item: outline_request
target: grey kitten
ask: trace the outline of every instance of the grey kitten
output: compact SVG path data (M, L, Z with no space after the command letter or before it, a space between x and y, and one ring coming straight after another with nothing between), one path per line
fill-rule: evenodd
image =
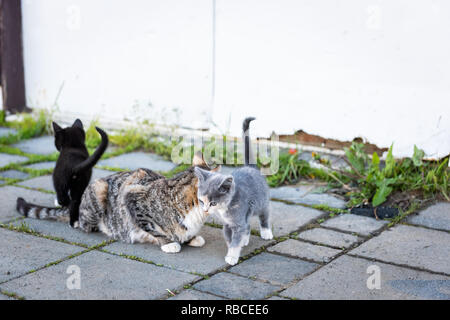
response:
M224 261L231 265L235 265L238 261L242 247L248 244L250 236L250 229L249 218L255 215L259 217L260 225L260 234L262 238L268 240L274 238L270 226L269 203L269 188L264 177L260 173L256 167L250 166L249 162L250 152L250 146L248 134L249 123L256 118L246 118L243 124L245 152L245 166L236 170L230 175L225 175L218 173L204 170L198 167L195 168L195 173L198 178L198 200L204 211L220 216L224 223L223 228L224 236L228 247L228 251Z

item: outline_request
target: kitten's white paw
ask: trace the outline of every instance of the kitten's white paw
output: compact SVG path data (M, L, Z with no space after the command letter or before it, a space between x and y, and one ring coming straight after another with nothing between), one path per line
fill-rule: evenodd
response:
M197 236L193 238L188 244L190 246L196 247L200 247L204 246L205 242L204 238L200 236Z
M274 238L273 237L272 230L267 228L262 228L260 231L261 238L265 240L269 240Z
M80 222L76 221L73 226L69 223L68 224L70 228L77 229L79 227L79 223Z
M181 249L181 248L180 244L176 242L171 242L173 243L164 244L166 245L161 246L161 250L167 253L178 253Z
M60 207L61 205L59 203L57 198L55 198L54 203L55 208L56 207Z
M231 256L226 256L225 259L226 263L231 264L229 265L233 265L237 264L237 263L239 259L239 257Z

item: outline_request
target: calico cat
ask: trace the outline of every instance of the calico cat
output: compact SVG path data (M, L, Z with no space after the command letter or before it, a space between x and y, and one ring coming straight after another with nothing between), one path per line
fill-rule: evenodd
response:
M206 241L197 234L208 216L208 212L203 211L198 202L197 191L198 180L194 172L195 167L199 166L205 171L210 170L201 156L197 154L193 160L193 166L169 179L148 169L140 169L113 174L107 177L96 180L89 185L83 195L80 207L79 228L86 232L93 232L100 231L112 238L130 243L152 243L160 246L162 251L170 253L179 252L183 243L193 246L202 247ZM34 217L39 219L55 219L62 220L66 219L68 214L66 209L49 208L34 206L30 210L34 210ZM19 211L26 216L27 212Z
M70 217L70 226L75 227L79 216L79 207L83 193L88 185L92 174L92 169L105 151L108 145L108 136L102 129L95 127L101 136L102 141L90 158L85 143L85 133L82 122L77 118L72 126L63 129L57 123L53 122L53 126L55 138L55 147L60 153L52 176L55 191L56 191L58 204L68 208ZM17 207L19 211L26 211L26 206L31 207L33 204L28 204L21 198L17 198Z
M204 210L210 214L216 214L224 221L223 230L228 249L225 261L231 265L235 265L238 261L242 247L248 244L250 236L250 229L249 218L254 215L259 217L260 227L260 234L262 238L267 240L273 238L272 232L270 226L269 203L269 189L265 179L260 173L256 167L250 165L250 145L248 133L249 123L256 118L246 118L243 124L245 156L245 166L232 172L232 175L227 175L206 171L200 168L195 168L195 173L199 179L198 194L198 200Z

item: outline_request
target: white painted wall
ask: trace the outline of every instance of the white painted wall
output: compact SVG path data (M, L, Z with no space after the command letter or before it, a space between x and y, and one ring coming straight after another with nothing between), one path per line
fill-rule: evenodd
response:
M129 0L23 0L25 66L27 99L31 107L51 107L60 88L64 84L57 103L61 112L76 111L93 117L155 119L159 122L176 122L184 126L196 128L208 126L214 131L240 135L241 119L253 114L259 119L254 124L252 134L267 137L272 131L288 134L300 129L329 138L348 140L360 136L381 147L387 147L394 141L396 156L412 155L414 143L424 149L428 156L435 157L450 154L450 2L443 0L400 0L390 1L368 0L215 0L215 35L213 16L214 0ZM178 119L172 115L171 108L178 108ZM211 116L215 126L208 122Z
M166 1L150 0L23 0L23 32L27 101L31 107L52 107L60 89L63 85L57 104L61 112L73 111L94 116L131 119L156 118L161 122L166 117L168 122L174 121L177 113L172 109L182 109L186 111L180 120L181 124L199 127L204 126L204 117L198 116L210 109L211 102L212 36L212 2L208 0L170 0Z

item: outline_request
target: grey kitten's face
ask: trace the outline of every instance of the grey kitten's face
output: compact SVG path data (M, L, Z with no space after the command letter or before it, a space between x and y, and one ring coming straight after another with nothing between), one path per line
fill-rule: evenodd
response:
M195 167L195 173L198 179L198 190L197 194L199 203L203 210L211 214L218 213L222 210L225 210L228 206L233 196L234 190L234 184L233 177L229 175L221 175L223 174L208 171Z

